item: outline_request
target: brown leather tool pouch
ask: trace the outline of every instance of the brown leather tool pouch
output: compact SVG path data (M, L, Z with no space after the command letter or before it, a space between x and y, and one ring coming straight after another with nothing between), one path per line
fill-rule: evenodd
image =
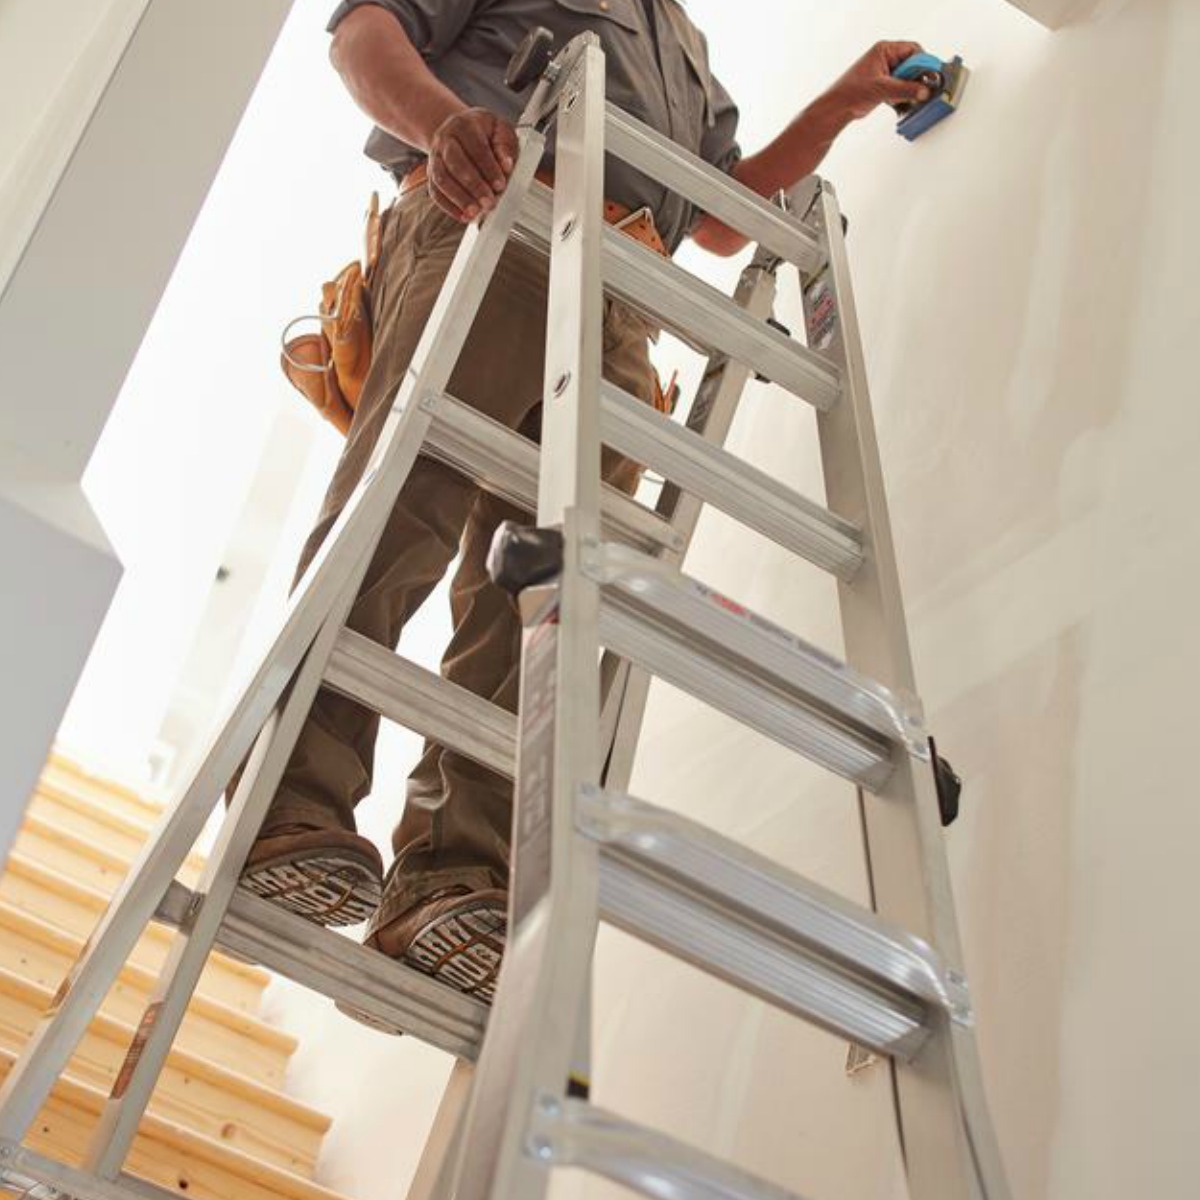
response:
M370 306L370 285L380 254L382 220L377 192L373 194L368 209L365 236L365 266L356 259L343 268L334 279L322 285L318 314L293 319L284 330L281 366L288 381L344 435L348 432L371 362L373 333ZM288 338L291 331L303 321L318 321L319 331Z

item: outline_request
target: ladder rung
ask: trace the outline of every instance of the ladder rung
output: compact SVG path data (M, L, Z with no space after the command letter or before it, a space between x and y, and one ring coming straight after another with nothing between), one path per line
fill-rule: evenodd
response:
M806 274L813 274L825 257L818 239L795 220L726 173L720 171L610 103L607 107L606 150L654 179L664 187L690 200L700 211L710 214L772 253L798 267Z
M453 1055L473 1060L478 1054L490 1011L487 1006L341 934L320 927L244 890L236 891L216 940L225 951L259 964L333 1000L350 1003L389 1028L401 1030ZM156 914L156 919L178 928L190 921L194 892L174 881Z
M689 1200L801 1200L800 1196L660 1132L633 1123L580 1099L540 1098L530 1130L529 1151L548 1165L586 1170L655 1200L667 1197L685 1197Z
M907 752L919 758L928 757L928 744L921 717L882 686L862 676L833 657L667 565L620 546L605 543L588 561L587 569L601 584L600 640L620 656L639 663L653 673L871 791L878 791L892 773L894 753Z
M350 629L341 630L324 679L326 685L411 730L510 778L515 772L517 717Z
M602 440L680 487L842 579L851 579L863 562L861 534L851 523L841 519L763 472L646 405L613 384L603 384L601 420Z
M602 845L602 906L612 922L861 1045L902 1058L910 1058L926 1036L929 1010L936 1009L959 1021L969 1020L969 1004L959 981L947 976L933 951L919 939L808 880L686 818L627 796L588 788L581 793L576 817L580 830Z
M751 316L720 291L608 225L603 232L605 290L639 310L647 313L686 341L723 352L824 411L833 407L841 393L840 371L834 364L762 321ZM535 184L527 195L520 219L521 226L543 247L549 244L552 219L552 192L542 184Z
M539 455L537 444L447 394L430 402L436 418L429 435L428 449L432 456L465 473L485 488L531 513L537 510ZM682 539L666 520L609 485L602 486L602 526L607 536L653 554L665 547L673 550L681 548Z

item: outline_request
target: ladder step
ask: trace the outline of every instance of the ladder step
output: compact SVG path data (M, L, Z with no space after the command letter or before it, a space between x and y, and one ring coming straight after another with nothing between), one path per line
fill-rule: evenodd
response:
M601 905L604 916L614 924L722 978L858 1044L907 1061L924 1044L934 1014L969 1023L970 1009L962 981L944 970L936 954L922 940L882 920L874 914L693 821L625 795L586 788L580 794L576 820L580 831L601 845Z
M516 716L349 629L340 631L325 677L326 685L398 723L509 778L514 775L517 731Z
M690 344L725 353L825 412L839 400L842 386L840 369L825 358L751 315L718 290L608 225L603 231L604 275L606 291L649 315ZM544 250L549 245L552 222L552 192L542 184L535 184L527 194L519 223L527 238Z
M487 489L530 513L536 512L539 471L539 448L535 443L447 394L424 402L436 415L425 450L433 456L467 475ZM601 524L606 536L649 553L682 549L682 538L665 519L609 485L602 486Z
M851 579L863 562L862 534L855 526L795 492L778 481L640 401L622 389L606 382L602 385L601 440L690 493L842 579Z
M657 1131L633 1123L578 1098L544 1098L535 1110L528 1150L548 1165L581 1169L603 1177L634 1192L660 1200L665 1197L685 1197L689 1200L802 1200L799 1195L754 1176L737 1167Z
M606 151L656 180L667 190L689 199L700 211L708 213L778 257L797 266L804 274L813 274L826 259L819 240L800 223L726 173L719 170L609 102L606 108Z
M216 943L228 952L257 963L331 999L353 1005L385 1027L414 1036L453 1055L472 1060L477 1057L490 1010L485 1005L337 932L326 930L241 889L234 894ZM174 882L156 913L156 919L177 927L189 920L194 893Z
M871 791L878 791L892 774L895 754L905 752L927 760L928 742L916 704L904 704L899 697L819 649L667 565L620 546L605 543L588 562L586 570L601 583L600 633L603 644L705 702Z

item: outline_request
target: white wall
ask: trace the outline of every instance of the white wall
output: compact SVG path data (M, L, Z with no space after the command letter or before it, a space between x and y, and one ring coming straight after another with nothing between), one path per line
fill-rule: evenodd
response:
M961 115L914 146L900 140L883 114L848 133L827 164L851 219L851 246L916 658L933 729L967 781L964 816L948 835L988 1083L1016 1197L1061 1200L1193 1196L1200 1162L1200 1048L1191 1019L1200 999L1193 907L1186 886L1200 828L1187 753L1200 651L1192 629L1200 588L1194 469L1200 438L1191 367L1200 256L1192 67L1200 53L1200 10L1182 0L1110 8L1100 21L1051 35L999 0L964 5L934 2L730 6L693 0L722 74L746 110L746 142L753 146L877 35L911 36L948 55L960 51L976 72ZM883 1197L900 1193L884 1072L845 1078L845 1046L615 936L601 949L597 1098L814 1197ZM651 710L637 792L683 809L861 900L865 886L850 795L792 757L664 690ZM832 590L812 572L713 518L704 525L690 569L776 619L836 647ZM430 1101L434 1072L401 1045L366 1063L368 1087L353 1098L354 1125L328 1163L336 1183L372 1197L401 1196L409 1116L381 1131L394 1086ZM758 391L735 429L734 446L782 478L820 495L812 420L796 401Z
M967 782L964 816L948 835L987 1072L1016 1196L1060 1200L1191 1196L1197 1171L1200 1052L1188 1021L1200 1000L1189 899L1182 893L1198 830L1185 756L1198 654L1188 621L1200 596L1191 466L1200 432L1189 386L1200 246L1192 77L1200 46L1200 10L1185 0L1102 5L1103 19L1052 36L1001 0L810 3L691 0L721 74L743 104L747 145L761 141L876 36L914 36L945 55L960 51L976 72L962 114L912 147L894 135L884 114L849 132L826 166L852 219L851 247L918 669L933 726ZM614 936L601 950L598 1098L817 1198L897 1195L886 1081L880 1069L846 1080L844 1046ZM652 706L638 792L678 806L860 900L865 885L849 795L785 753L663 691ZM446 1064L414 1043L382 1042L280 986L277 1015L306 1034L293 1084L338 1117L324 1167L328 1183L366 1200L400 1197ZM838 643L828 584L716 519L706 521L689 569L830 648ZM790 483L820 495L812 422L800 403L756 390L735 430L734 446ZM303 50L313 73L274 110L280 128L304 128L327 175L352 170L360 123L322 120L337 101L319 49ZM345 208L314 204L316 188L291 175L278 193L291 210L309 209L322 244L287 253L283 237L254 270L288 274L287 303L344 254L332 245L349 228ZM392 819L412 742L388 738L365 826L380 836ZM242 193L250 228L268 228L260 197ZM436 610L409 633L419 647L439 628ZM313 2L296 10L315 29L327 7ZM205 532L206 570L220 562L218 538ZM272 309L254 336L267 344L277 326ZM248 487L232 470L213 490Z
M181 6L168 0L33 4L7 4L0 25L3 108L15 118L0 139L6 169L0 183L0 359L4 365L0 429L0 550L5 566L5 586L0 595L0 669L7 684L0 724L0 854L5 852L119 577L120 563L79 484L97 439L288 4L274 0L254 6ZM240 39L227 38L222 20L237 15Z
M882 116L849 133L826 164L851 218L851 248L918 671L934 730L967 781L964 818L948 835L986 1071L1017 1197L1193 1196L1200 1128L1200 1042L1190 1024L1200 996L1194 910L1186 885L1200 826L1185 747L1196 709L1192 684L1200 659L1192 618L1200 593L1194 462L1200 441L1190 349L1200 314L1193 66L1200 47L1200 11L1191 3L1126 4L1093 23L1050 36L999 2L769 6L774 53L755 63L744 55L746 10L696 1L718 64L756 131L778 118L778 77L803 98L875 35L912 36L946 55L960 51L976 72L961 115L912 147L891 135ZM728 1146L748 1165L815 1196L885 1195L889 1170L854 1117L881 1123L886 1102L878 1080L845 1081L833 1040L787 1029L781 1019L621 951L610 987L624 1009L601 1032L624 1051L612 1097L702 1144ZM639 792L698 812L826 882L860 891L852 814L841 791L679 700L656 707ZM786 624L833 639L829 590L715 520L706 526L690 567ZM761 396L735 430L736 445L771 471L820 494L807 421L790 401ZM674 1066L649 1065L686 1012L688 1025ZM639 1009L630 982L655 1001Z

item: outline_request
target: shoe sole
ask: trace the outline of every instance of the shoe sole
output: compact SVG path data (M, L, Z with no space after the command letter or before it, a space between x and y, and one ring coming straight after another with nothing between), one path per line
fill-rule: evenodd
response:
M400 961L445 985L490 1005L494 997L496 982L505 946L507 915L506 908L493 902L482 902L439 916L421 929ZM351 1004L339 1001L335 1005L342 1013L371 1028L396 1035L404 1035L404 1029L383 1021Z
M246 869L241 878L241 886L252 893L314 923L331 928L361 924L373 916L381 900L382 882L374 866L362 858L347 852L325 850L270 859Z

